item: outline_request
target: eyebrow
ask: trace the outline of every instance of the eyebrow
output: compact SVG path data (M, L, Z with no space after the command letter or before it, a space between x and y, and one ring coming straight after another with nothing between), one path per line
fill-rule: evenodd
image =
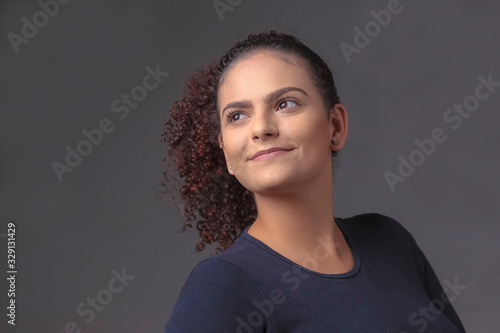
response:
M276 99L282 95L290 91L298 91L309 97L309 96L304 90L297 87L289 86L291 87L285 87L277 90L266 95L264 98L265 103L267 104ZM222 111L222 117L227 109L234 108L247 108L251 106L251 102L249 101L236 101L238 102L233 102L226 105Z

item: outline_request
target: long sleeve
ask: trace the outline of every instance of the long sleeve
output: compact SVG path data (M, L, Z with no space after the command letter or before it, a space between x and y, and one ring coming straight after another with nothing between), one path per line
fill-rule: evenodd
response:
M237 267L232 264L216 258L210 258L202 261L193 269L181 291L165 329L165 333L188 332L193 333L202 332L206 333L217 332L275 332L265 327L272 327L271 319L263 316L255 316L256 308L254 303L261 303L263 298L249 277Z
M458 315L452 305L452 303L461 293L467 287L459 284L458 278L455 277L453 280L443 280L446 286L446 290L450 296L449 299L432 267L424 254L418 246L416 249L418 251L424 270L425 288L429 297L433 302L434 305L449 319L450 319L460 332L466 332L464 327Z
M460 332L466 332L464 327L458 315L452 305L452 303L466 287L459 284L458 279L454 277L453 281L448 280L444 280L446 285L446 290L450 296L450 298L448 298L447 294L443 288L436 274L425 255L416 242L413 236L402 226L397 222L391 218L390 219L397 224L413 255L417 268L426 291L431 302L428 307L436 307L433 309L429 309L429 313L439 310L441 312L453 323ZM420 321L416 319L411 323L422 328L426 328L426 324L425 320L420 319ZM411 317L409 321L413 321Z

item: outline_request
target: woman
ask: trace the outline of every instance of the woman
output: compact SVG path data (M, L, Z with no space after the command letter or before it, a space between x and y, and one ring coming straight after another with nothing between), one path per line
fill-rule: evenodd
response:
M396 221L389 217L374 213L357 215L349 218L334 217L333 192L333 169L338 153L345 144L348 131L347 109L340 103L330 69L319 56L292 36L272 31L268 33L253 34L235 44L220 60L200 70L188 79L188 90L185 97L174 104L161 139L169 142L164 184L186 202L182 210L186 219L184 229L195 220L201 237L196 248L199 252L208 244L217 242L223 247L217 249L216 255L202 261L193 269L180 294L164 332L465 332L464 328L429 263L411 235ZM178 190L172 187L171 160L185 182Z

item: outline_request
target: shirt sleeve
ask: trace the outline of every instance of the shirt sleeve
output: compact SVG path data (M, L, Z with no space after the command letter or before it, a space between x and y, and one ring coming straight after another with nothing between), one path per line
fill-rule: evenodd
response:
M195 267L189 276L180 293L171 315L165 327L165 333L189 332L193 333L202 332L206 333L237 332L275 332L270 329L272 325L270 316L266 317L263 312L259 312L255 304L261 304L264 299L250 278L238 267L228 262L213 257L202 261Z
M417 245L412 236L413 242L415 242L417 256L420 258L421 266L423 266L425 286L428 295L431 300L436 300L436 303L445 307L441 311L446 317L452 321L459 331L465 333L465 329L459 317L451 303L457 296L451 296L451 302L437 277L433 269L425 255ZM456 279L452 282L446 280L451 286L455 285ZM452 294L453 290L449 293Z
M408 245L413 256L419 273L424 286L430 300L434 301L444 308L439 309L456 327L459 331L465 333L465 329L458 315L450 302L457 296L453 296L451 301L449 299L431 265L425 255L416 242L415 238L397 221L389 217L386 217L389 219L395 224L401 233L403 233L403 237ZM456 280L455 280L449 284L453 287L457 285ZM458 285L458 289L462 286Z

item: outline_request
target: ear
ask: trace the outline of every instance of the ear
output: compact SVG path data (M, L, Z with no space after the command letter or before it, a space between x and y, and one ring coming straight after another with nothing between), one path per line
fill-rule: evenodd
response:
M219 146L222 146L222 148L225 158L226 162L226 166L228 171L231 175L234 175L232 171L232 170L229 169L229 165L227 157L223 143L221 134L219 132L218 138Z
M220 146L221 146L223 142L222 143L222 138L220 132L218 135L218 141Z
M330 140L337 139L338 144L331 143L331 150L337 151L341 150L345 143L347 138L348 130L348 117L346 108L341 104L339 103L334 105L334 107L330 109L330 119L329 117L330 125L330 130L331 136Z

